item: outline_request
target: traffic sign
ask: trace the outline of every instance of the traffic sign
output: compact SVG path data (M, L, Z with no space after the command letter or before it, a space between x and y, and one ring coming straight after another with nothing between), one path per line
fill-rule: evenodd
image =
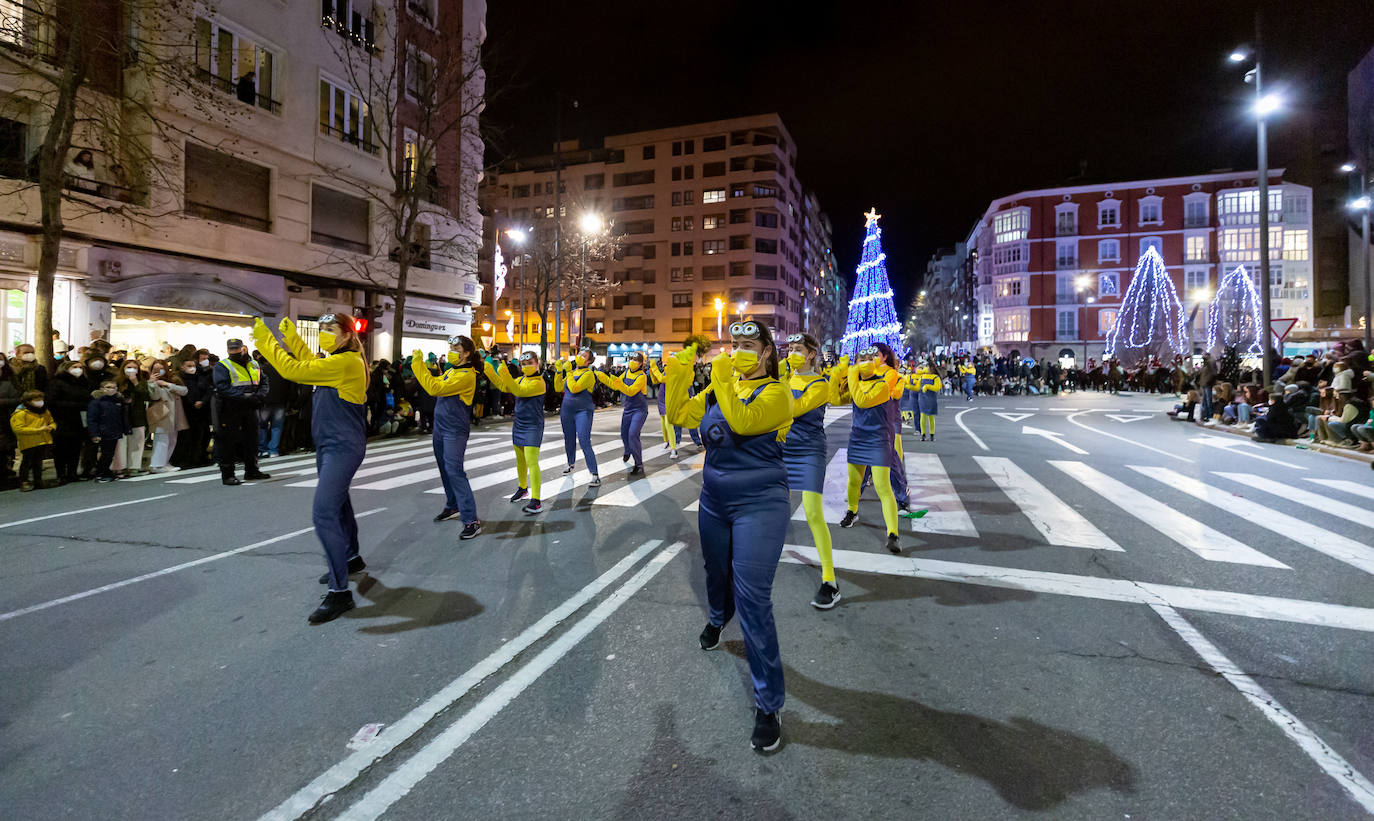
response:
M1270 320L1270 326L1271 332L1279 342L1282 342L1289 334L1299 321L1297 318L1275 318Z

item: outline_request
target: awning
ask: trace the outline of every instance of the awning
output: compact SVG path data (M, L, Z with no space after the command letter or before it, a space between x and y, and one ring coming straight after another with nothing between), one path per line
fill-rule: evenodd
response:
M228 313L150 307L113 303L112 308L115 316L120 319L131 319L182 324L219 326L249 327L253 326L253 317L248 315Z

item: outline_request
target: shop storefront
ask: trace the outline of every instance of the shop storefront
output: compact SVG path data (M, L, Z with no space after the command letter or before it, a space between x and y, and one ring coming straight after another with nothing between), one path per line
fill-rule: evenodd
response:
M613 365L624 365L629 355L635 353L643 353L651 359L658 359L662 357L663 348L661 343L613 343L607 346L605 354Z
M33 295L36 291L39 242L37 237L0 231L0 342L5 352L12 352L16 345L35 342L35 307ZM85 247L65 242L59 250L58 270L55 276L53 298L53 326L65 341L78 346L88 340L88 329L85 322L85 290L83 286L84 275L78 267L84 259Z
M407 354L417 348L427 353L448 351L448 338L458 335L472 336L472 313L470 307L455 303L446 303L411 296L406 301L400 332L403 353ZM379 316L371 354L374 359L389 358L395 329L395 313L387 309Z

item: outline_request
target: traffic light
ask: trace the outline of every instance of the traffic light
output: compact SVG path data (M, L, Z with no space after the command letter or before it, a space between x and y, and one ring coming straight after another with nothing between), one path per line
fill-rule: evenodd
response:
M360 341L365 355L370 354L370 333L373 329L375 319L376 309L369 306L360 306L353 309L354 320L354 330Z

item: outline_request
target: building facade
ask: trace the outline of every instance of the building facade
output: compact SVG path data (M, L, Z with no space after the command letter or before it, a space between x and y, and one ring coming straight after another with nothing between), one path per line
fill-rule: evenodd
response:
M384 356L392 333L433 348L450 333L467 332L479 297L475 242L435 253L411 272L406 328L389 327L387 231L374 197L393 188L392 163L380 144L410 155L416 138L408 131L385 141L372 132L386 119L369 110L383 103L356 90L350 63L414 80L417 57L441 38L473 43L484 37L485 3L479 0L323 0L323 5L226 0L211 7L168 5L153 24L144 5L108 0L100 31L113 59L94 62L84 104L93 108L135 92L133 80L148 57L120 33L157 26L143 48L161 40L195 66L175 86L166 73L144 72L149 115L160 127L133 129L136 150L122 149L108 132L123 121L78 124L69 161L68 190L78 202L63 203L64 230L54 297L54 329L75 346L101 336L128 350L153 351L162 340L222 350L227 337L246 337L254 316L295 318L311 339L314 319L325 313L367 308L377 317L370 342L373 356ZM33 337L40 206L32 169L51 109L51 95L18 72L0 72L0 192L0 287L5 308L0 338L6 348ZM427 238L481 233L475 195L482 159L471 133L439 140L434 169L416 169L425 181L428 206L419 221ZM63 26L64 4L0 5L0 59L19 66L30 60L61 61L61 46L28 35ZM86 172L69 164L84 152L94 160ZM474 72L470 93L482 94L480 72Z
M1016 353L1037 358L1070 355L1101 359L1106 337L1116 321L1137 260L1151 245L1160 252L1191 325L1195 346L1205 345L1207 308L1222 276L1243 264L1259 287L1258 189L1254 172L1228 172L1194 176L1026 191L992 201L971 236L976 258L979 343L1002 354ZM1310 328L1313 322L1311 232L1311 189L1283 179L1283 168L1270 172L1270 260L1271 316L1298 318L1298 328Z
M606 137L603 145L592 149L568 142L558 154L507 161L480 186L481 207L488 221L483 256L484 281L491 282L490 264L498 242L507 270L500 299L483 307L484 337L495 344L538 349L542 337L551 351L577 341L580 290L570 285L563 293L561 320L551 304L545 329L534 308L532 283L522 297L521 270L529 267L531 279L551 276L532 267L526 248L511 242L510 230L526 231L528 246L547 254L547 240L561 219L565 266L573 270L583 265L573 252L583 243L582 218L591 214L615 238L615 253L586 261L591 274L609 283L609 294L587 298L586 335L602 353L677 345L690 333L726 339L730 322L746 316L768 324L778 340L802 330L836 341L844 330L836 299L847 305L847 291L836 272L828 219L795 174L796 144L776 113Z

